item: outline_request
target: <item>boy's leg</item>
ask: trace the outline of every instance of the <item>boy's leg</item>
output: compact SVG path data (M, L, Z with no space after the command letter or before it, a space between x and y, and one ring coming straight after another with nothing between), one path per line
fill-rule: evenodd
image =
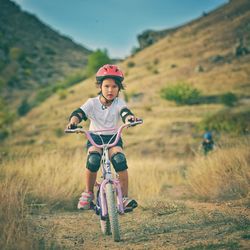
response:
M119 179L122 191L123 196L128 196L128 173L127 169L123 169L125 170L117 171L116 169L118 176L119 174ZM116 146L109 149L109 158L112 159L112 157L118 153L122 153L123 155L123 151L121 147ZM126 161L125 157L124 160L120 157L120 161L124 161L125 160ZM122 163L123 165L126 164L127 163ZM122 166L122 168L126 168L123 166ZM114 165L113 161L112 164ZM118 160L119 162L119 159Z
M101 149L91 146L88 151L88 153L86 173L85 179L86 183L86 192L92 192L93 194L94 186L96 181L98 168L100 167L100 163L98 157L101 159ZM93 155L96 153L99 153L99 156L97 155ZM92 153L92 159L90 156ZM99 167L97 166L98 164L99 166ZM97 158L95 157L97 156ZM97 172L96 170L97 168Z
M128 198L128 177L127 164L126 159L121 147L120 147L117 146L110 149L109 150L109 156L114 167L119 176L119 179L121 186L123 197L123 204L125 212L130 212L135 208L138 206L137 202L133 199Z
M123 196L126 196L127 198L128 194L128 172L129 171L126 170L118 172L120 184L121 184L121 188Z
M86 186L85 191L84 191L79 199L78 205L78 209L91 209L91 205L94 198L94 186L96 181L97 173L98 170L100 166L101 156L101 150L93 146L89 148L88 153L87 161L86 165L87 165L85 178L86 182Z
M85 176L86 188L86 192L92 192L93 194L94 190L94 186L96 181L97 176L97 172L92 172L88 169L86 169Z

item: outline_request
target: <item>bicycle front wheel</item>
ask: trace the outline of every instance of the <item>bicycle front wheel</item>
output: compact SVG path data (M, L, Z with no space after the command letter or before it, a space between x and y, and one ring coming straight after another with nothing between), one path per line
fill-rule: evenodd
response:
M113 239L113 240L117 242L120 241L120 230L118 214L117 207L116 209L115 197L112 185L113 184L109 183L106 186L106 193L108 212L109 216L109 220L111 227L111 231Z

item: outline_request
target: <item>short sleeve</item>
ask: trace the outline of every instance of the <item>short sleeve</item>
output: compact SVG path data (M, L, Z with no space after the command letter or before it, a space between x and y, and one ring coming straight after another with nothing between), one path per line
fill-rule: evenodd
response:
M91 115L93 108L93 103L92 99L88 99L80 108L81 108L88 118L92 116Z
M119 100L118 103L118 108L119 114L120 112L123 108L127 108L127 106L126 102L122 99L117 99Z

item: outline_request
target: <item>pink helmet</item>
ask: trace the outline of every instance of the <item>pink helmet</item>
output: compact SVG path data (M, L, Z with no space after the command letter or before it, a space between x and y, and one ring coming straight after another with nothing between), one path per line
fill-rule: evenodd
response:
M124 77L123 73L116 65L106 64L99 69L96 74L96 79L98 83L101 83L104 79L108 78L112 78L113 79L120 84L121 84L122 80L123 82Z

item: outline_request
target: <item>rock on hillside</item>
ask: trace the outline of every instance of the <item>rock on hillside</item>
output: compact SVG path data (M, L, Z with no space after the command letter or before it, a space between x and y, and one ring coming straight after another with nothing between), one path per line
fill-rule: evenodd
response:
M85 67L87 60L87 56L92 52L87 49L73 42L70 38L63 36L43 23L35 16L26 12L21 10L19 6L9 0L0 0L0 87L2 87L5 99L10 102L13 98L13 94L18 91L18 96L25 92L29 94L29 90L36 89L51 84L57 83L66 77L75 74Z
M137 38L139 43L140 49L143 49L155 43L159 40L167 36L167 35L171 35L172 33L178 29L179 28L174 28L172 29L167 29L159 31L149 30L144 31L143 33L138 35Z

